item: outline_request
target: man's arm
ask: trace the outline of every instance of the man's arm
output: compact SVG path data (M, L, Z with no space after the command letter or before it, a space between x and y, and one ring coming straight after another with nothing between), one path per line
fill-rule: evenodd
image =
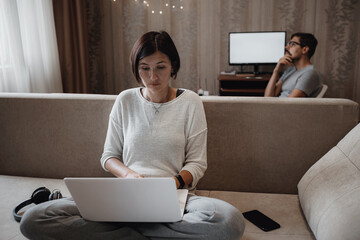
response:
M274 70L274 71L269 81L265 90L264 96L267 97L271 97L278 96L280 93L282 85L282 81L279 81L280 77L279 72Z
M296 88L295 88L288 97L307 97L307 95L302 91Z
M277 96L280 94L282 85L282 81L279 81L280 77L280 72L284 70L283 69L291 65L292 65L293 60L290 56L286 55L281 58L280 58L266 87L264 96L267 97L272 97Z

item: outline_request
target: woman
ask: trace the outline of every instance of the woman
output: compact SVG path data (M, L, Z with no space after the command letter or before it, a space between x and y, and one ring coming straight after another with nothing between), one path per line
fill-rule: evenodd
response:
M127 90L120 93L115 102L109 118L108 130L101 162L103 168L118 177L127 178L160 177L174 177L177 188L188 188L192 193L198 181L203 175L206 169L206 151L207 129L205 115L201 99L193 91L172 88L169 84L171 78L175 79L180 66L180 61L178 53L172 40L166 32L148 32L138 39L132 50L130 59L134 76L141 87ZM241 213L235 208L229 204L220 200L197 196L190 192L182 221L173 223L102 223L86 221L80 215L74 202L70 199L63 199L40 204L25 213L21 222L21 232L30 239L170 239L237 239L242 236L244 229L244 221Z

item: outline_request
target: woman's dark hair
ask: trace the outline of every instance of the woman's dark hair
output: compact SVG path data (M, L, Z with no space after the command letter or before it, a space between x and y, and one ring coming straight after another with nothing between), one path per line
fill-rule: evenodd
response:
M295 36L300 38L300 42L301 46L307 46L309 47L308 56L309 60L312 57L315 52L318 42L316 38L315 38L313 34L308 33L304 33L298 32L299 33L295 33L291 36L291 40Z
M135 43L132 49L130 56L130 61L132 69L133 74L138 83L142 86L142 82L139 73L138 69L139 61L144 58L151 55L157 51L159 51L168 56L171 63L172 68L171 77L175 80L180 67L180 58L177 50L174 43L168 33L164 31L156 32L152 31L146 33L139 38Z

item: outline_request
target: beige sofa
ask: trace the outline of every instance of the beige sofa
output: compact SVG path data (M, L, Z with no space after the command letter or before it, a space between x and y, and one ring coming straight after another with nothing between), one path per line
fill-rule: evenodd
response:
M359 105L353 101L342 99L289 99L250 97L211 97L202 97L208 124L208 169L204 177L198 184L198 194L222 199L232 204L242 212L257 209L277 221L282 228L269 232L264 232L247 221L243 239L305 240L318 238L322 240L343 239L353 239L354 234L359 234L359 230L355 223L359 221L359 193L355 191L360 185L359 163L360 147L360 126L358 126L344 138L346 134L359 123ZM0 93L0 189L2 197L0 203L0 239L24 239L19 231L18 224L12 217L12 209L19 203L29 198L36 187L45 186L50 189L60 189L65 196L70 196L61 178L79 176L111 176L102 170L99 160L101 155L105 137L109 113L116 96L102 95L56 94L15 94Z

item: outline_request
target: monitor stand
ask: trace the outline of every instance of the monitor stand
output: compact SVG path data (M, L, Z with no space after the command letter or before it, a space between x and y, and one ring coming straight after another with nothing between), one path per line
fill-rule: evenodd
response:
M266 72L268 71L262 72L260 72L259 69L260 64L253 64L253 71L245 72L241 71L237 71L236 74L237 75L248 76L252 76L252 77L266 74L270 74L273 72Z
M253 71L254 75L258 75L263 74L259 72L259 64L254 64L254 73Z

